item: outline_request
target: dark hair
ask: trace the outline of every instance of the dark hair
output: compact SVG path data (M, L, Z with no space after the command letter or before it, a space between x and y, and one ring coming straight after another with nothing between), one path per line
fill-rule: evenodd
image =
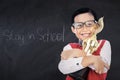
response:
M74 23L74 18L78 15L84 13L89 13L93 15L95 20L97 21L98 20L97 17L96 13L91 9L89 8L81 8L77 10L73 13L72 18L72 23Z

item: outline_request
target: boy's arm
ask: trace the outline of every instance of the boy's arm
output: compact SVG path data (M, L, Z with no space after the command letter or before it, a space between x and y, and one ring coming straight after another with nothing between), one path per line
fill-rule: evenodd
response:
M70 58L66 60L61 60L58 66L59 70L64 74L67 74L75 72L84 68L85 67L90 66L88 65L93 65L95 68L97 73L102 72L100 73L104 72L102 71L105 65L105 67L108 67L107 64L106 64L101 60L100 56L96 56L92 55L91 56L87 56L76 58Z
M62 51L61 56L61 57L62 60L66 60L70 58L76 58L85 56L85 54L82 50L78 49L69 49L71 50L66 50Z
M68 54L65 53L63 57L63 53L64 53L64 51L67 51L67 50L72 50L72 47L70 46L70 44L67 45L63 48L63 53L61 54L61 61L59 62L59 64L58 64L58 68L63 74L69 74L69 73L72 73L77 71L83 69L84 67L81 65L81 62L83 57L77 57L77 58L70 57L72 55L72 56L74 56L71 54L71 55L69 55L69 58L67 57L68 54L70 54L68 53ZM64 58L66 58L65 60ZM79 53L79 50L78 50ZM65 56L67 56L65 57ZM69 52L69 51L68 52ZM76 54L76 53L75 53ZM78 55L78 54L77 55ZM76 55L75 55L76 56ZM66 57L67 57L67 58Z
M88 66L94 70L96 70L97 74L98 73L106 72L109 68L111 61L111 49L109 41L106 41L102 49L101 50L99 58L95 60L96 62L92 62L93 61L92 57L93 59L93 56L84 57L84 58L83 60L83 57L73 58L69 58L68 60L64 60L64 59L60 61L58 68L59 66L59 68L62 72L63 73L65 74L77 71L84 68L84 67ZM103 64L104 62L104 67L105 65L104 70L103 72L103 69L100 70L98 65L102 63ZM67 47L63 49L66 50L67 49L68 50L73 49L69 46L71 45L67 45ZM81 64L81 62L86 62L84 64L87 64L85 65ZM85 60L86 58L88 60L86 61ZM93 64L94 63L94 65L89 65L92 64ZM102 58L102 62L101 60ZM92 58L92 61L91 60ZM98 61L98 64L97 62ZM106 67L108 68L105 68Z
M58 69L64 74L67 74L75 72L80 70L84 68L81 64L82 60L83 57L78 57L80 58L70 58L66 60L61 60L58 65Z

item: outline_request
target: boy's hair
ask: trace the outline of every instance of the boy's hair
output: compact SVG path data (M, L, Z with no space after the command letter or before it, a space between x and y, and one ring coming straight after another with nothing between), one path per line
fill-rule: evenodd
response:
M77 10L73 13L72 18L72 23L74 23L74 18L78 15L84 13L89 13L95 17L93 18L97 21L98 21L96 13L91 9L89 8L81 8Z

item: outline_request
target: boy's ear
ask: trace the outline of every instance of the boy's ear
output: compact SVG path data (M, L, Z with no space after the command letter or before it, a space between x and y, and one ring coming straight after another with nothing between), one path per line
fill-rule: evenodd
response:
M76 33L76 29L72 26L71 27L71 31L74 33Z

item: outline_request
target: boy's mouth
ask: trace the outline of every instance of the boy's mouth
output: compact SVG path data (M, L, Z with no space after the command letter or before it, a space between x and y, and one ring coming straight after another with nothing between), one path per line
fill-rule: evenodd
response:
M81 35L84 37L89 37L90 35L90 33L82 33Z

